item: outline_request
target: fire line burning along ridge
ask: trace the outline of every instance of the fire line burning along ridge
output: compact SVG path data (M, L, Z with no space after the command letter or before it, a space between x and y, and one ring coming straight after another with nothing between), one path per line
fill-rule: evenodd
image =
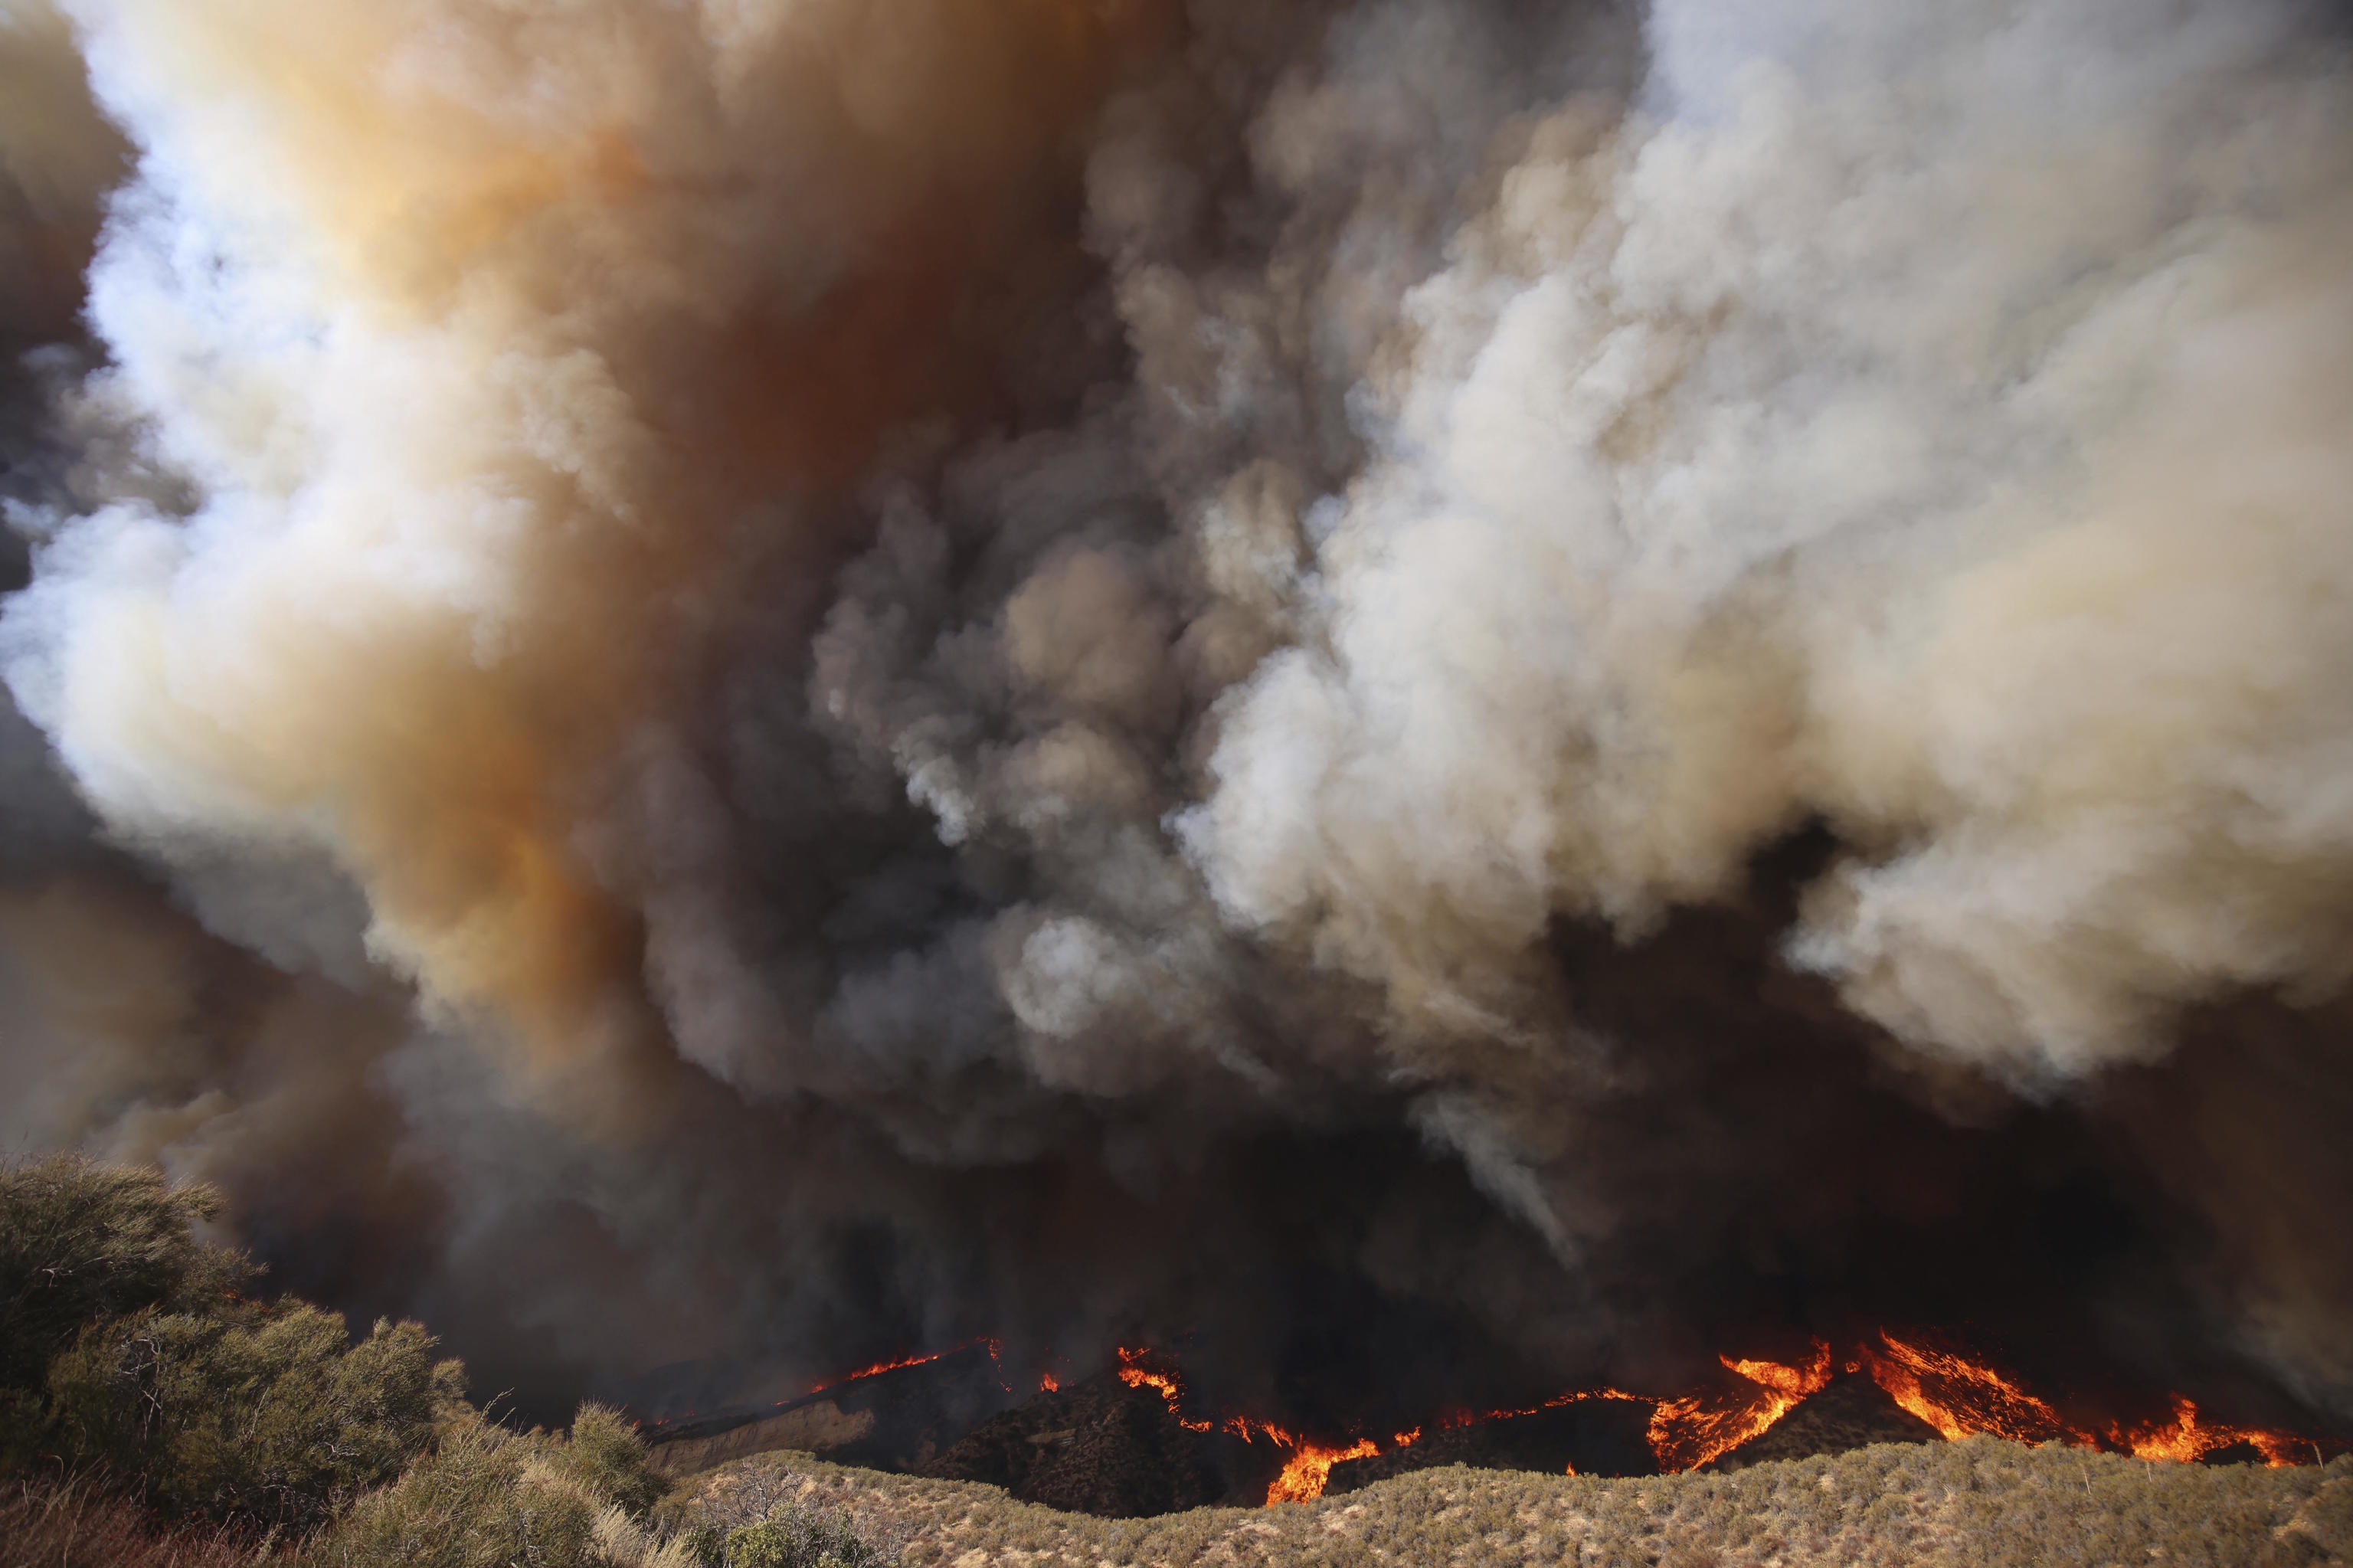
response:
M597 1398L633 1413L675 1466L769 1447L1163 1507L1339 1493L1429 1463L1681 1474L1882 1436L1996 1437L2154 1460L2326 1461L2353 1412L2353 58L2345 16L2314 0L0 0L0 1151L75 1151L207 1183L273 1288L365 1321L418 1319L527 1426Z
M1568 1390L1524 1409L1454 1410L1408 1430L1318 1440L1252 1415L1194 1410L1176 1356L1122 1346L1113 1367L1096 1379L1156 1398L1176 1427L1202 1438L1234 1440L1265 1455L1243 1472L1272 1471L1263 1487L1263 1506L1312 1501L1324 1495L1336 1469L1388 1455L1385 1476L1419 1467L1395 1460L1431 1435L1502 1425L1589 1402L1605 1402L1643 1412L1640 1426L1647 1467L1608 1473L1677 1473L1743 1459L1746 1450L1843 1373L1875 1386L1891 1404L1919 1423L1918 1434L1883 1425L1862 1440L1913 1441L1993 1436L2030 1445L2053 1443L2158 1462L2213 1462L2232 1457L2273 1467L2324 1463L2347 1444L2202 1418L2193 1403L2176 1395L2168 1416L2132 1427L2113 1422L2101 1431L2075 1423L1996 1367L1950 1349L1881 1331L1841 1358L1822 1340L1798 1364L1721 1357L1723 1374L1711 1388L1673 1397L1647 1396L1610 1388ZM784 1409L882 1375L962 1357L1010 1398L1018 1398L999 1341L983 1340L948 1351L896 1358L822 1384ZM958 1458L970 1445L956 1445L941 1457L900 1466L923 1473L1010 1482L1018 1497L1028 1478ZM653 1444L691 1443L715 1425L653 1423L646 1430ZM801 1440L805 1425L776 1442L738 1445L723 1451L729 1459L774 1446L828 1447ZM1141 1512L1131 1497L1109 1495L1089 1512ZM1060 1394L1062 1380L1050 1371L1034 1376L1039 1395ZM1504 1468L1536 1467L1525 1451L1502 1462ZM668 1467L691 1474L708 1455ZM1062 1443L1077 1434L1048 1430L1043 1440ZM1836 1452L1838 1443L1804 1451ZM1573 1457L1562 1468L1580 1474Z

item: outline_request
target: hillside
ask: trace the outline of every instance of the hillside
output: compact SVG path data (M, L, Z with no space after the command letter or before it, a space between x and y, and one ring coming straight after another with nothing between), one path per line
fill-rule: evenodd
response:
M661 1510L675 1522L748 1523L784 1505L849 1510L863 1531L901 1543L906 1568L1232 1564L1307 1565L1578 1564L1599 1568L2029 1568L2152 1563L2278 1568L2353 1563L2353 1457L2320 1469L2158 1464L2064 1448L1978 1439L1955 1444L1882 1445L1838 1456L1760 1463L1736 1472L1615 1480L1445 1467L1400 1476L1314 1503L1254 1510L1209 1508L1146 1520L1103 1520L1018 1502L996 1487L854 1470L791 1452L756 1456L691 1478Z

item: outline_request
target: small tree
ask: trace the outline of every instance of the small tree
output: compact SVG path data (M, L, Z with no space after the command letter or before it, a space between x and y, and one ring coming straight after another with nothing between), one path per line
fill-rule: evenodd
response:
M547 1568L691 1568L692 1559L682 1546L665 1546L655 1531L633 1520L668 1484L652 1473L642 1442L614 1412L586 1404L575 1414L571 1438L508 1432L470 1415L448 1426L436 1450L413 1464L396 1483L363 1497L315 1550L311 1560L319 1568L502 1568L527 1563Z
M502 1568L526 1563L553 1568L602 1568L596 1531L600 1504L582 1485L543 1464L541 1442L470 1418L449 1428L436 1449L415 1462L396 1483L363 1497L311 1553L320 1568Z
M34 1162L0 1166L0 1391L29 1395L42 1388L49 1363L90 1322L160 1307L198 1310L248 1284L258 1271L245 1255L197 1241L193 1227L218 1213L221 1199L204 1185L170 1186L159 1172L139 1168L103 1166L76 1156L58 1156Z
M653 1468L648 1449L637 1432L617 1411L596 1403L583 1403L575 1413L568 1441L556 1451L562 1466L597 1496L634 1516L643 1516L669 1490L670 1481Z
M53 1366L50 1378L52 1443L69 1462L100 1467L167 1512L311 1528L361 1490L388 1481L430 1443L437 1421L454 1411L463 1393L462 1371L456 1361L434 1360L435 1340L417 1324L377 1322L369 1338L353 1345L343 1318L301 1302L216 1314L142 1312L94 1324Z

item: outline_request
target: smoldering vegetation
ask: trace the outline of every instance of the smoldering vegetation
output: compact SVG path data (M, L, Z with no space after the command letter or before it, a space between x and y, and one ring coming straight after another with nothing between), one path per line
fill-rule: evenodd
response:
M1206 1399L1340 1423L1591 1378L1670 1388L1724 1350L1889 1322L1976 1325L2028 1370L2121 1402L2177 1386L2253 1421L2353 1414L2353 1075L2342 1050L2353 867L2353 111L2340 19L2297 0L1546 5L1514 0L728 0L540 8L480 0L11 0L0 13L0 442L15 556L0 630L0 1140L150 1161L220 1185L237 1234L290 1285L359 1315L414 1311L529 1407L595 1390L652 1406L776 1397L874 1357L994 1333L1026 1364L1098 1364L1116 1340L1182 1342Z

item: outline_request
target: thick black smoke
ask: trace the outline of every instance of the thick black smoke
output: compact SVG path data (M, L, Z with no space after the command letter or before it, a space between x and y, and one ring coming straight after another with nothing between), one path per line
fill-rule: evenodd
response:
M702 0L686 5L21 0L0 15L0 452L21 560L3 618L0 1137L152 1160L218 1181L289 1286L433 1320L492 1387L748 1398L887 1353L989 1333L1039 1360L1099 1361L1113 1340L1180 1337L1208 1395L1340 1423L1586 1379L1671 1388L1718 1352L1900 1324L1969 1330L2037 1372L2123 1401L2176 1384L2252 1415L2353 1414L2353 1088L2340 1000L2353 925L2352 98L2333 16L2290 1L1548 5L1513 0Z

